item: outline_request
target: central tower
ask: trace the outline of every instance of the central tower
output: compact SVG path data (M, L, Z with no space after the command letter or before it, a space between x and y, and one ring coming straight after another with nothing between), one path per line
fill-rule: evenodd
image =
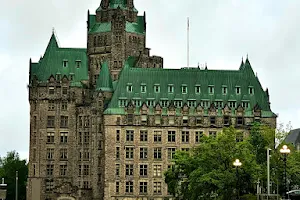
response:
M89 60L89 78L91 86L95 86L99 74L101 70L101 63L108 61L110 72L113 80L117 80L126 59L130 56L138 57L139 66L147 68L163 68L163 58L155 56L150 56L150 50L146 46L146 15L138 16L138 12L134 5L133 0L102 0L99 7L96 11L95 15L88 13L88 33L87 52Z

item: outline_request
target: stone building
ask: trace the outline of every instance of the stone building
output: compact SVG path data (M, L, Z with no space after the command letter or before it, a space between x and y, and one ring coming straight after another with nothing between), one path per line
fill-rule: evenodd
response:
M204 134L214 138L223 127L234 125L242 134L236 139L241 140L247 135L252 122L260 121L276 127L276 115L271 111L268 90L264 91L253 71L248 58L242 62L238 70L212 70L195 68L163 69L163 58L156 56L150 56L149 48L146 48L146 15L139 16L132 0L103 0L95 15L88 13L87 27L88 31L87 49L59 47L54 32L44 54L36 64L30 60L29 85L30 119L30 143L29 172L27 196L29 200L88 200L106 200L167 199L171 198L163 179L163 173L172 163L172 156L176 150L189 150L199 143L199 138Z

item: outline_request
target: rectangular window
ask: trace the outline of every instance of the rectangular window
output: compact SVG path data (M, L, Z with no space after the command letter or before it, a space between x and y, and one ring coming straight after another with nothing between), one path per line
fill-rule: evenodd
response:
M203 131L196 131L195 134L195 143L199 143L200 142L200 138L203 137Z
M48 100L48 110L51 111L55 110L55 104L54 100Z
M168 142L175 142L176 140L176 132L174 131L168 131Z
M75 62L76 68L80 68L81 66L81 60L76 60Z
M211 125L215 125L216 123L216 117L215 116L211 116L210 119L210 123Z
M202 117L197 117L196 120L196 124L198 125L202 124Z
M141 93L146 93L146 85L141 85Z
M154 131L154 142L159 143L162 141L162 137L161 139L162 135L162 132L160 131Z
M196 100L188 100L188 106L191 107L196 107Z
M182 123L185 125L189 124L188 123L188 116L183 116Z
M47 135L47 143L50 143L48 144L53 143L54 143L54 132L48 132Z
M125 192L128 193L133 193L133 181L126 181L126 185Z
M182 142L185 143L189 143L189 131L182 131Z
M214 94L214 86L210 85L209 87L208 85L208 93L210 94Z
M134 115L132 114L127 114L127 122L128 124L132 124L133 123Z
M68 67L68 60L63 60L63 67Z
M52 95L55 94L55 87L51 86L49 86L48 90L48 94Z
M120 142L120 130L116 130L116 142Z
M148 140L148 134L147 130L141 130L140 133L140 141L143 142L147 142Z
M182 85L182 94L187 94L188 90L187 92L187 86L186 85Z
M175 100L174 103L175 107L182 107L182 103L183 104L181 100Z
M120 147L116 147L116 159L119 160L120 158Z
M216 101L215 103L215 107L218 108L223 108L223 102L221 101Z
M116 182L116 193L118 194L120 191L120 182Z
M116 177L119 177L120 175L120 164L116 164Z
M47 166L47 176L52 176L53 174L54 169L54 165L52 164L48 165Z
M45 183L46 186L45 187L47 192L51 192L54 188L54 181L52 180L46 180L46 185Z
M85 144L89 144L90 139L89 132L84 132L83 143Z
M55 128L55 116L48 116L47 119L47 128Z
M65 111L67 110L68 106L68 102L64 101L63 103L62 101L61 108L64 112Z
M60 127L63 128L67 128L68 126L68 116L61 116L61 120Z
M145 177L148 175L148 165L142 164L140 166L140 176Z
M60 135L60 143L67 143L68 141L68 132L61 132Z
M153 168L153 176L156 177L161 177L162 175L162 166L160 165L154 165Z
M126 159L133 159L134 157L134 148L132 147L126 147Z
M128 106L127 105L127 100L125 99L120 99L119 102L119 106L122 107Z
M162 154L161 151L162 153L162 148L161 147L157 147L155 148L154 149L154 159L162 159Z
M187 152L191 151L190 150L190 148L182 148L182 151Z
M205 100L203 101L201 101L201 106L205 108L208 108L210 106L210 102Z
M254 94L254 88L251 86L249 86L249 94L252 95Z
M132 85L127 85L127 90L128 92L132 92L133 90L133 89Z
M62 93L63 95L67 95L68 93L68 87L62 87Z
M161 105L163 108L168 107L168 100L161 100Z
M237 117L237 125L243 125L244 124L244 120L243 117Z
M147 194L147 184L148 186L147 182L140 182L140 192L139 190L140 194Z
M65 149L60 149L60 160L67 160L68 158L68 153L67 149L63 148Z
M90 186L89 185L89 181L83 181L83 187L84 189L88 189Z
M229 126L230 124L230 117L228 116L224 116L224 124L225 126Z
M195 92L196 94L200 94L201 92L201 86L197 85L195 87Z
M133 176L134 174L134 166L131 164L127 164L126 167L126 176Z
M90 167L89 165L83 165L83 175L89 175Z
M148 148L144 147L142 148L140 148L140 159L147 159L148 157L147 153L148 155Z
M238 86L236 88L236 94L241 94L241 88L242 87Z
M160 91L160 86L158 85L154 85L154 91L155 93L159 93Z
M168 93L174 93L174 86L172 85L168 85Z
M234 101L228 101L229 107L231 108L235 108L236 106L236 102Z
M247 102L243 101L242 103L242 107L245 108L249 108L249 102Z
M126 130L126 141L129 142L133 142L134 140L134 131L132 130Z
M89 116L84 116L84 127L89 127Z
M228 89L227 86L222 86L222 94L225 95L228 93Z
M156 194L161 194L161 191L162 187L161 182L154 182L153 185L153 193Z
M67 165L60 165L60 175L62 176L66 176L67 174Z
M168 148L167 152L168 154L168 159L171 160L173 159L176 151L176 148Z
M51 160L54 159L54 149L52 148L47 148L47 160Z
M217 133L215 132L217 131L209 131L209 137L217 138L216 137Z
M150 107L150 106L153 107L155 103L155 101L153 100L147 100L147 106Z
M142 102L140 101L142 100L136 100L138 99L134 100L133 102L136 107L140 107Z

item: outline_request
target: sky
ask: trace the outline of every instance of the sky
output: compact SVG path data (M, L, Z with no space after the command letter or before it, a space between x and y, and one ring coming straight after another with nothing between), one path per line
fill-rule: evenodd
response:
M164 68L179 68L187 66L187 16L190 20L190 66L207 63L208 69L238 69L242 59L248 55L250 62L264 89L269 88L271 107L274 113L278 114L278 123L288 124L290 121L293 128L300 128L300 108L299 104L300 94L299 90L300 86L299 76L300 40L299 34L300 28L300 1L290 0L253 0L249 1L240 0L134 0L135 5L141 16L146 10L147 20L147 47L151 47L151 54L164 57ZM28 158L29 144L29 119L28 84L29 62L30 57L35 62L43 55L54 27L61 47L86 47L87 33L86 29L87 9L93 14L100 4L100 0L11 0L2 2L0 9L0 95L1 112L0 117L0 156L5 156L7 151L16 150L22 158Z

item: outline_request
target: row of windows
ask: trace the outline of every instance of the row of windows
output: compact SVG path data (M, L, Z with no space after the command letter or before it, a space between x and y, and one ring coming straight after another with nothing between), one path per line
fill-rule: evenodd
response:
M107 35L102 35L104 36L94 36L93 41L93 45L94 47L98 47L107 45Z
M48 100L48 109L49 111L53 111L57 108L56 107L57 104L55 100ZM61 109L61 110L66 111L68 108L68 102L66 101L64 101L60 103Z
M150 169L148 164L143 163L138 165L138 175L143 178L148 177ZM154 164L152 167L152 173L153 177L162 177L163 173L162 172L162 165L158 164ZM134 164L126 164L125 166L124 173L125 171L125 176L134 176L134 169L136 169ZM120 178L121 174L120 164L116 164L115 173L116 177Z
M149 99L145 102L148 107L152 107L157 105L158 103L161 107L165 108L171 105L171 104L175 106L176 107L183 107L184 103L182 100L177 100L171 101L162 99L159 101L152 100ZM200 101L197 105L197 101L195 100L188 100L186 105L189 107L195 107L198 105L199 105L204 108L208 108L211 106L212 102L216 108L222 108L224 107L226 103L222 101L217 101L211 102L207 100L204 100ZM131 101L133 105L137 107L141 107L143 102L141 99L134 99ZM119 99L119 107L125 107L127 106L129 101L126 99L122 99ZM236 108L237 106L237 102L235 101L228 101L227 104L229 108ZM242 100L241 105L243 108L249 108L250 106L250 102L248 101L243 101Z
M139 194L148 194L148 182L146 181L140 181L139 184ZM134 182L132 181L126 181L125 186L125 193L128 194L133 194L134 192ZM153 194L162 194L162 182L158 182L157 181L153 182ZM115 191L117 194L120 193L120 188L121 190L120 183L121 182L116 182L116 187Z
M79 132L78 135L78 139L77 137L78 144L89 144L90 140L90 133L88 132ZM59 139L61 144L68 143L68 137L69 133L67 132L60 132ZM55 133L53 132L47 132L47 144L54 144L55 142Z
M65 58L62 62L62 66L64 67L68 67L69 65L69 61L66 59ZM76 68L80 68L81 66L81 60L76 60L75 62L75 66Z
M47 179L45 182L45 188L46 192L51 192L51 194L55 186L54 181L53 179ZM78 184L80 186L85 189L86 189L90 188L90 182L88 181L79 181ZM51 198L46 198L46 200L51 200Z
M158 84L154 84L153 89L154 93L160 93L161 89L160 85ZM188 89L187 85L183 84L182 86L181 84L181 90L182 94L186 94L188 93ZM142 93L146 93L147 91L147 85L142 83L140 87L141 94ZM196 85L194 88L194 93L196 94L200 94L201 92L201 87L200 85ZM174 85L170 84L169 84L167 88L168 93L174 93ZM208 93L210 94L214 94L215 88L215 86L211 85L209 86L208 87ZM223 95L227 95L228 93L228 87L226 86L222 86L222 93ZM249 86L248 89L248 93L251 95L255 94L254 93L254 88L253 86ZM129 83L127 86L127 92L133 92L133 85ZM241 94L242 89L241 88L240 86L236 86L235 89L236 94Z
M69 122L68 124L69 119L68 121L68 116L61 116L60 119L60 128L68 128ZM47 128L55 128L55 116L48 116L47 119Z
M190 141L191 134L190 131L181 131L181 142L187 143L191 142ZM125 141L128 142L134 142L134 139L135 135L134 130L126 130L126 134ZM148 137L148 131L146 130L141 130L139 136L139 141L142 142L149 142ZM167 141L170 142L176 142L176 131L168 131L167 137ZM154 136L153 141L156 142L161 142L162 140L162 132L160 131L154 131ZM200 139L203 135L203 131L196 131L194 135L196 144L197 143L200 142ZM120 130L116 130L116 142L120 142ZM210 134L215 131L210 131L209 134L209 136Z
M53 95L55 94L55 87L53 86L49 86L48 90L48 94ZM66 86L62 87L61 91L62 93L62 95L67 95L68 93L69 87L64 87ZM58 80L60 79L55 78Z
M86 161L90 159L90 150L87 148L84 149L79 151L78 160L82 160ZM59 159L62 160L68 160L68 149L66 148L62 148L60 149L59 150ZM54 154L55 156L55 149L53 148L47 148L46 151L46 159L49 160L53 160L55 159Z
M88 164L81 164L79 165L78 166L78 176L86 176L90 175L90 165ZM46 175L49 176L53 176L54 174L54 164L48 164L46 167ZM66 176L67 174L67 169L68 169L66 164L61 165L57 166L59 167L60 176Z

